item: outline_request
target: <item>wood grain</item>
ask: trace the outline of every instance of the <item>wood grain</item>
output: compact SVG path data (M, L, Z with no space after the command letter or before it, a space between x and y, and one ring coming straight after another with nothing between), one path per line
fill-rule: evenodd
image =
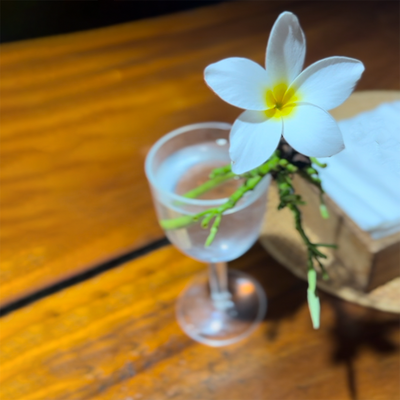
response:
M166 399L239 400L284 399L309 400L344 400L351 399L380 400L396 399L400 394L398 383L399 366L398 357L398 318L349 305L326 295L322 297L322 325L320 331L313 331L307 309L305 284L276 263L258 244L249 253L232 263L231 267L245 270L260 280L268 295L269 307L265 321L249 339L221 349L211 348L195 343L181 331L175 319L174 306L176 298L193 274L203 270L205 266L183 255L170 246L152 253L97 277L48 297L3 318L0 334L2 371L0 376L1 398L9 400L130 400L135 399L162 400Z
M298 14L308 40L307 65L323 57L340 54L360 59L366 64L366 71L358 89L399 89L399 62L398 11L396 2L229 2L188 12L101 29L3 45L1 61L1 240L2 252L0 278L2 283L0 303L5 304L121 254L149 243L163 235L156 222L143 170L144 156L155 140L170 130L189 123L211 120L233 121L240 111L218 99L204 84L202 74L206 65L226 57L241 56L263 63L265 47L270 29L279 12L288 9Z

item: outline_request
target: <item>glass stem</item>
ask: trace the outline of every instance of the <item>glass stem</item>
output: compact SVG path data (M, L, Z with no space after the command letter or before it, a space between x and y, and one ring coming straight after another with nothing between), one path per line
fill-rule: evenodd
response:
M232 296L228 289L228 281L227 262L220 262L218 263L209 263L209 281L211 297L213 301L215 307L219 310L227 310L233 308L234 304L232 300Z

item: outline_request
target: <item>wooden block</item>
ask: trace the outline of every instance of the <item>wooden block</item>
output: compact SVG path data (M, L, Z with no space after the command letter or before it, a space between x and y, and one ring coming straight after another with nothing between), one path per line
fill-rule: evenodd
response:
M319 205L319 193L305 181L296 177L295 182L297 192L302 195L308 205L302 207L305 229L311 240L317 243L334 243L338 245L338 250L322 249L328 258L324 263L331 278L327 281L318 280L318 284L320 288L352 302L381 310L400 313L400 299L398 295L400 288L400 233L377 240L373 240L368 233L364 232L327 196L326 200L330 215L329 220L323 220L318 211ZM305 246L294 227L293 218L288 210L277 211L278 199L277 190L272 187L269 193L268 208L260 239L265 248L278 260L295 274L303 279L307 279L307 256ZM353 93L347 101L330 113L338 120L350 118L362 112L374 109L382 103L400 100L400 91L363 91Z
M346 274L335 275L332 266L330 267L331 275L337 279L335 284L353 287L358 290L368 292L385 283L399 276L400 258L400 232L381 239L372 239L368 233L361 230L337 204L327 196L325 196L330 218L326 220L322 219L318 212L319 198L318 190L302 179L295 179L296 191L301 194L307 203L302 209L305 224L319 239L323 243L334 243L339 246L333 253L333 257L345 268Z

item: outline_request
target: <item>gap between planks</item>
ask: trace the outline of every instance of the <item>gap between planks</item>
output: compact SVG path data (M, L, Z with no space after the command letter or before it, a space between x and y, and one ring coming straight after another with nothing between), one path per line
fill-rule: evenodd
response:
M165 237L164 237L140 248L115 258L69 278L24 297L16 301L10 303L0 308L0 317L4 317L10 313L46 297L77 284L81 283L103 273L135 259L143 256L153 251L157 250L170 244L169 240Z

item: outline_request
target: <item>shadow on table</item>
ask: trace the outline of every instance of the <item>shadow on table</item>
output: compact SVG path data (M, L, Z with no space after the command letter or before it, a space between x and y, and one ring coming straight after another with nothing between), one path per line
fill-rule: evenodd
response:
M344 302L331 296L327 296L332 309L334 310L335 320L330 333L335 344L335 348L332 355L332 362L336 364L344 364L346 368L349 391L353 400L357 400L358 398L355 369L355 362L361 350L366 347L372 349L375 353L388 354L399 351L399 346L391 339L391 332L399 329L399 319L397 315L385 313Z
M393 341L393 332L399 328L399 317L394 314L386 313L356 305L345 301L328 294L320 292L321 301L324 305L327 312L331 309L331 317L325 321L333 348L331 359L333 364L343 364L346 369L348 389L352 400L358 400L357 386L355 370L355 363L361 351L368 347L376 353L384 355L399 351L399 345ZM271 341L279 340L279 332L281 323L288 319L294 319L299 310L306 305L306 297L307 283L299 279L270 256L260 245L256 244L251 250L242 257L230 263L232 267L246 271L259 281L267 293L268 299L268 309L265 319L268 323L267 338Z
M269 255L261 245L257 243L244 255L228 264L230 268L239 269L249 274L259 282L266 292L268 301L267 313L265 319L269 321L267 335L269 340L272 341L278 338L280 325L281 321L288 318L293 318L299 309L304 306L306 299L307 284L296 277Z

